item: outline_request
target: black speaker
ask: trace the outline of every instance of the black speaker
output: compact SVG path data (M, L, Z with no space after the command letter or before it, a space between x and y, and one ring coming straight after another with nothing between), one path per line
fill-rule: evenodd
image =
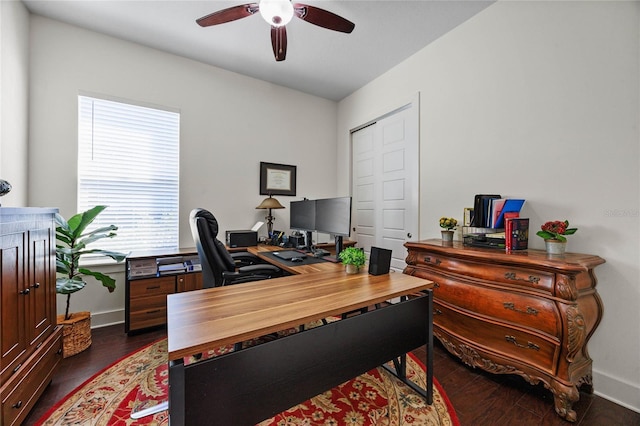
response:
M385 249L376 247L371 247L370 257L369 264L369 274L376 275L381 275L389 273L392 250Z

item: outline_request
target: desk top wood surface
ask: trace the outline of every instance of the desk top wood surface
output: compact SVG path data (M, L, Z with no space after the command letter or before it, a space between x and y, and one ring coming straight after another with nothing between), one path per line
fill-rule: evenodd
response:
M431 281L396 272L376 276L363 272L348 276L342 268L331 272L311 273L168 295L167 302L169 359L173 360L219 347L258 337L368 306L401 296L432 288Z

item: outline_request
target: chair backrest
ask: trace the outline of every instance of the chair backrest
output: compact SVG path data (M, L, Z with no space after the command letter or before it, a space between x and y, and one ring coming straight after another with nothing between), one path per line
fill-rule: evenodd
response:
M222 242L217 239L218 229L218 222L212 213L202 208L196 208L191 211L189 221L192 234L200 260L202 266L203 282L203 288L222 286L223 282L222 275L223 271L235 271L235 265L233 260Z

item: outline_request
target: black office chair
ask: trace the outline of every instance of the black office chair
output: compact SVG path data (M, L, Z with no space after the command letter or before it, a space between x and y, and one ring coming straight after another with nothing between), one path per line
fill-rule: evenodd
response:
M203 281L203 287L208 288L266 279L282 276L282 272L278 267L264 262L258 257L247 252L229 253L223 243L216 238L219 229L217 220L211 212L201 208L191 210L190 217L190 225L193 237L202 267Z

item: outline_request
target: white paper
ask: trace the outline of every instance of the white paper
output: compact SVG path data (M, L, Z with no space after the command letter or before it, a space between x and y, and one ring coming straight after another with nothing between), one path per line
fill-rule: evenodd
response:
M250 229L253 231L257 232L264 224L264 222L260 221L259 221Z

